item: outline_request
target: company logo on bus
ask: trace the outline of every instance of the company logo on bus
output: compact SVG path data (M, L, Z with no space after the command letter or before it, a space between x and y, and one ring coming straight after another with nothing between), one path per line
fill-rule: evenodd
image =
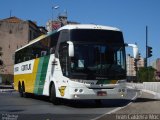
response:
M14 66L14 72L15 76L17 74L25 74L32 73L33 69L34 61L35 60L30 61L23 63L18 64Z
M22 65L21 68L22 71L29 70L31 70L31 64L24 64L26 65Z

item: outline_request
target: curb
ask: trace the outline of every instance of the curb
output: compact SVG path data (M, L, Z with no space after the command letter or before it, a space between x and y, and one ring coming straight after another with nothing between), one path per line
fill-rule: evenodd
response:
M0 93L9 92L15 92L17 90L11 89L0 89Z
M144 89L142 89L142 91L150 94L154 95L154 99L156 99L160 100L160 93L159 93L152 91Z

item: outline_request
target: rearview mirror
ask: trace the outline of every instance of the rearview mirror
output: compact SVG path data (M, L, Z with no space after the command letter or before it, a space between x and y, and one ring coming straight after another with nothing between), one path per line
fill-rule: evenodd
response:
M138 46L135 44L125 44L125 46L128 46L133 48L133 57L136 59L138 59Z

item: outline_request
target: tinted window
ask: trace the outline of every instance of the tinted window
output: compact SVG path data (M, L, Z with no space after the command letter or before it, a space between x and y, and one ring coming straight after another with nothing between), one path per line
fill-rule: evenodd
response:
M56 47L59 37L59 33L60 32L56 33L52 35L51 35L50 48L50 54L56 53L55 52Z
M122 43L123 45L123 39L122 32L118 31L100 30L96 30L92 29L94 30L82 29L74 29L76 30L72 30L71 33L71 40L73 41L92 42L98 42L102 43L100 42L109 43Z
M15 57L15 64L30 60L41 57L46 56L50 54L52 54L56 51L55 50L59 36L59 33L56 33L52 34L52 35L45 38L22 49L16 52Z

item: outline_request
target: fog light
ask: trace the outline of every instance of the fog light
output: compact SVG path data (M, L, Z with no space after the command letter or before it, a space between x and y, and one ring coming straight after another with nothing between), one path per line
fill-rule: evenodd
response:
M73 90L76 92L78 92L78 89Z
M121 92L121 89L119 89L118 92Z
M125 92L125 89L122 89L122 92Z
M79 92L82 93L83 91L83 89L80 89Z
M121 93L121 97L124 97L123 93L122 95Z

